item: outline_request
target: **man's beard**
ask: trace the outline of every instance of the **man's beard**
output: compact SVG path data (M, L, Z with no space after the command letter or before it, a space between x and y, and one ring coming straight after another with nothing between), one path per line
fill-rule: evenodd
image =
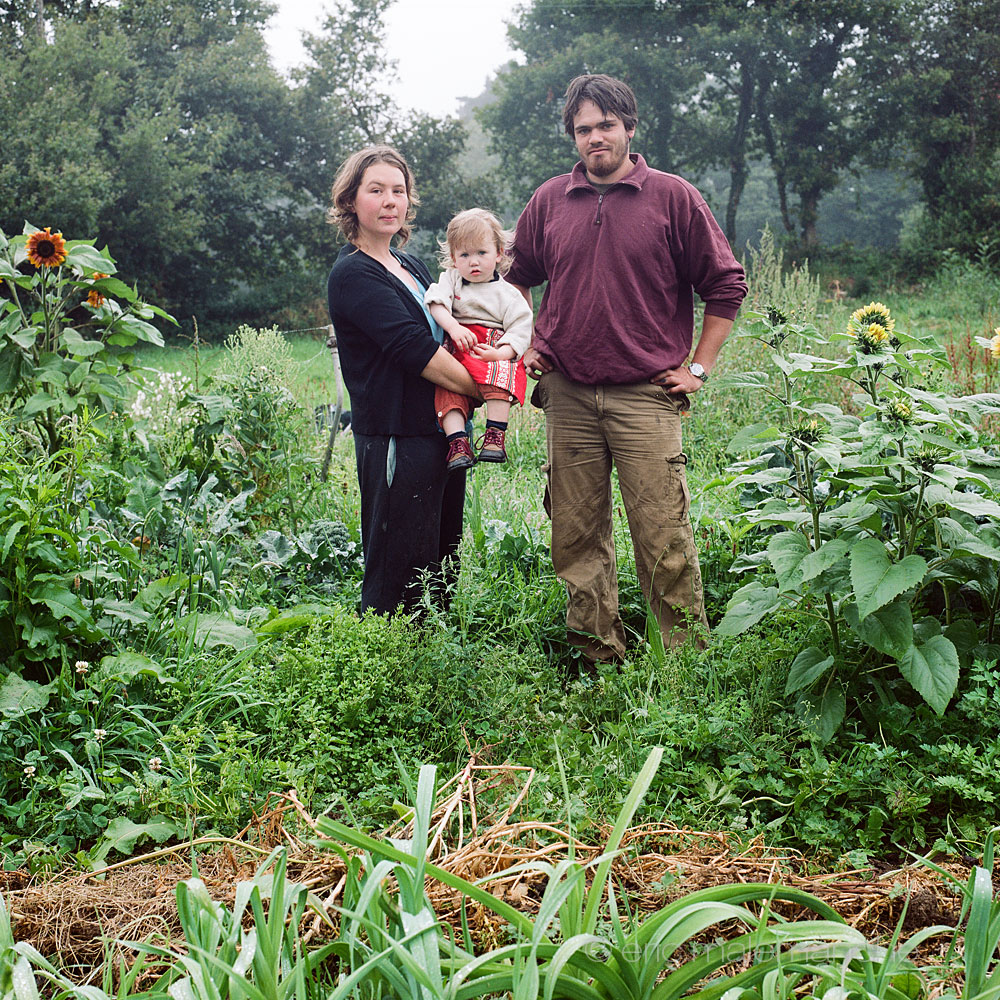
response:
M595 161L588 166L589 172L596 177L602 177L611 175L619 169L628 157L628 143L615 143L604 156Z

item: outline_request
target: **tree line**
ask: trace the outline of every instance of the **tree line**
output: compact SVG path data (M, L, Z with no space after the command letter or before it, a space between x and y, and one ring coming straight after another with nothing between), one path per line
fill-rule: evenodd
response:
M274 8L264 0L9 0L0 0L0 228L18 233L25 221L104 241L144 292L184 318L195 314L204 326L266 321L316 298L333 254L332 233L322 220L334 172L347 153L368 142L388 140L410 157L421 186L419 251L427 253L452 211L478 202L513 216L539 181L573 164L574 148L560 131L561 97L567 81L580 72L607 72L629 81L638 95L641 117L635 144L652 164L690 177L721 177L713 206L731 239L753 168L765 163L777 196L777 226L807 251L817 245L820 202L852 175L887 169L913 178L922 199L921 240L969 253L996 236L1000 209L1000 0L536 0L519 9L509 35L525 60L498 73L491 102L475 111L500 165L478 177L461 159L468 132L462 122L395 107L384 92L391 69L380 44L390 0L344 0L306 40L307 61L285 78L271 65L262 32Z

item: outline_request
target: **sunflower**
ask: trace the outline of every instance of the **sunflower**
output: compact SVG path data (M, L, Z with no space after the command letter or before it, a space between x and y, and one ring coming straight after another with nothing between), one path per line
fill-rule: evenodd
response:
M892 400L886 408L886 414L890 422L905 425L911 423L913 416L913 409L905 400Z
M853 331L859 350L866 354L874 354L883 352L889 346L890 334L886 327L877 322L872 322L865 327Z
M61 232L51 233L49 226L44 229L31 234L28 238L26 248L28 260L37 268L59 266L66 260L67 254L64 240Z
M87 300L87 304L95 308L104 304L105 300L105 296L97 289L91 289L88 293ZM111 275L104 273L95 271L91 278L94 281L109 277Z
M848 323L848 333L857 336L860 330L865 330L873 324L879 325L891 336L894 330L895 323L887 306L880 302L873 301L867 305L856 310L851 316Z
M819 421L815 419L811 419L800 424L792 430L791 435L793 440L798 443L804 445L813 445L817 443L821 437L822 433Z

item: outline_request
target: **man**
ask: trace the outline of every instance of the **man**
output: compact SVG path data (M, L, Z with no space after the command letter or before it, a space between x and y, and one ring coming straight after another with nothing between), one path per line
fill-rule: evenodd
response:
M517 223L513 266L507 277L530 302L530 288L548 281L524 365L539 382L532 398L546 413L553 565L568 591L567 630L589 663L622 657L626 638L619 615L610 482L612 461L617 469L640 581L668 648L707 635L700 571L689 518L689 499L681 440L681 413L708 379L747 289L743 271L700 193L682 178L655 170L629 148L637 123L635 96L626 84L605 75L583 75L569 83L563 115L566 132L574 138L581 158L571 173L552 178L536 190ZM693 292L705 302L704 323L691 363L685 364L693 344Z

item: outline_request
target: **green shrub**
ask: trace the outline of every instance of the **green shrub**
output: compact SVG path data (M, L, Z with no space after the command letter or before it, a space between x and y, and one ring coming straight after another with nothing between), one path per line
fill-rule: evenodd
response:
M429 746L438 751L443 741L459 742L459 732L448 729L452 702L463 704L462 692L468 688L467 668L460 662L439 662L434 644L406 618L368 614L359 618L353 612L332 608L300 632L285 634L273 647L263 646L253 660L255 696L270 705L261 721L261 731L268 733L270 757L284 762L306 796L324 799L342 795L371 800L381 795L383 809L392 800L397 774L397 755L410 762Z
M78 434L75 448L64 448L51 456L41 452L25 453L23 440L13 434L9 415L0 420L0 662L15 671L29 664L56 664L74 659L82 649L106 637L80 596L80 571L84 558L80 545L81 526L85 523L89 484L81 477L96 444L92 431Z
M728 379L728 387L750 389L774 405L763 421L742 429L730 444L732 452L753 454L732 467L728 485L741 489L742 525L753 530L756 551L732 566L752 579L733 596L716 636L736 636L780 611L804 621L823 620L829 633L797 653L786 683L786 695L795 696L802 717L811 717L816 732L828 740L844 719L849 701L921 698L941 715L956 692L961 666L969 664L975 651L995 642L1000 537L994 524L1000 515L1000 505L994 500L996 459L977 441L977 428L985 415L1000 411L997 396L958 397L930 390L924 382L930 369L948 367L943 353L932 339L899 332L886 305L874 302L854 312L845 332L833 334L834 357L811 354L828 343L811 324L794 323L778 308L745 315L745 334L769 346L776 372L746 372ZM829 401L829 375L846 380L855 390L847 411ZM966 603L963 587L970 593L975 585L975 600Z

